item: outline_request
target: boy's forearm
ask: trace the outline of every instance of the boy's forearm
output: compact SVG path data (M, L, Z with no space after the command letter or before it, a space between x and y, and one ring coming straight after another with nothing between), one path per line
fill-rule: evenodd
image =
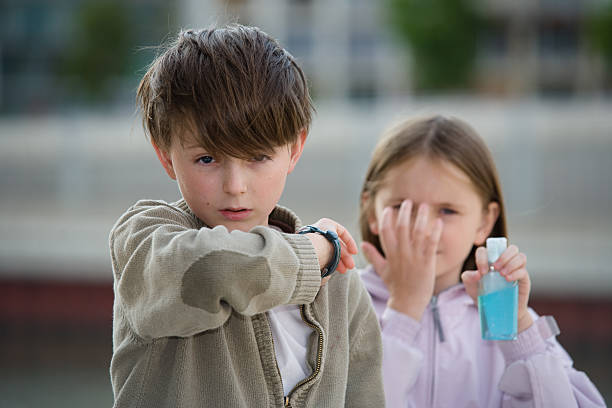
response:
M191 228L172 218L160 216L166 211L153 209L126 219L124 223L118 225L111 237L111 249L117 285L116 295L135 331L142 337L187 336L223 325L233 310L246 315L260 313L280 304L311 302L319 289L320 275L317 259L307 238L291 234L284 234L265 227L257 227L250 233L235 231L231 233L224 228Z

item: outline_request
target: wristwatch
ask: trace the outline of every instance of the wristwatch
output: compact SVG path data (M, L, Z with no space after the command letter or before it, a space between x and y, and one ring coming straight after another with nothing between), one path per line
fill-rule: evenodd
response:
M336 232L331 230L324 231L316 227L311 225L307 225L298 230L298 234L314 233L318 233L322 235L333 245L334 249L334 253L332 258L328 265L324 267L321 271L321 277L323 278L333 273L336 269L338 265L340 260L341 250L340 241L338 236Z

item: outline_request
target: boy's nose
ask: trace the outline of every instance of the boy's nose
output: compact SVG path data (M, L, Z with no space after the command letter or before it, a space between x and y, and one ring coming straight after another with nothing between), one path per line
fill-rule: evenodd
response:
M243 170L237 165L228 165L224 172L223 187L224 193L235 195L245 193L247 189L246 178Z

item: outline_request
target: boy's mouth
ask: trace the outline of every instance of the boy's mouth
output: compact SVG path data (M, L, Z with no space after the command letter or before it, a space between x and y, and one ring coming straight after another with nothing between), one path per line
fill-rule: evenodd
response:
M220 212L224 218L233 221L238 221L246 218L252 213L252 209L242 208L227 208L220 210Z

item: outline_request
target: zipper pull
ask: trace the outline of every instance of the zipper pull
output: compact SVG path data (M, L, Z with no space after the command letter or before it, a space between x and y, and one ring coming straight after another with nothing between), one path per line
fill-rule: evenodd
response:
M288 396L284 396L284 406L286 407L290 407L290 403L289 398Z
M443 329L440 320L439 314L439 310L437 304L437 300L438 300L437 296L434 295L431 301L432 309L434 324L434 329L438 332L438 336L441 343L445 341Z

